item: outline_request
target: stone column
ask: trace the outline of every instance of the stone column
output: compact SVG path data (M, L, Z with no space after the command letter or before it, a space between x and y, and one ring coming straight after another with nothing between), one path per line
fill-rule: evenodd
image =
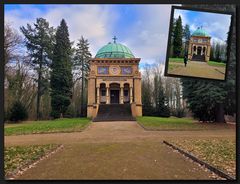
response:
M93 106L95 103L95 78L93 77L89 77L88 80L88 104L87 113L87 117L91 117L89 118L93 117L95 112Z
M106 86L106 104L110 104L109 93L109 86Z
M97 87L97 104L100 104L100 89L101 88Z
M121 104L125 103L123 101L123 87L120 87L120 104Z
M132 89L134 88L130 87L130 103L134 102L133 101L133 96Z

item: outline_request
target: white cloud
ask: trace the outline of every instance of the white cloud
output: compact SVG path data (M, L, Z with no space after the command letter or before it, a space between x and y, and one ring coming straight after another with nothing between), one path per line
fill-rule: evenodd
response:
M95 44L90 44L90 50L94 55L98 49L109 41L109 38L112 34L112 27L117 19L118 17L117 12L111 11L110 6L98 5L50 5L51 7L45 13L37 8L37 5L33 6L28 6L22 5L20 9L7 11L5 15L5 20L11 23L17 30L21 26L26 26L27 23L33 24L39 16L47 19L52 26L57 27L60 23L61 19L64 18L67 23L69 28L70 40L76 42L82 35L86 38L88 38L89 42Z
M138 11L141 15L137 21L129 29L129 34L124 43L131 49L133 53L136 57L142 57L141 63L146 63L150 64L161 61L161 62L165 62L166 53L167 47L168 35L170 16L171 9L171 5L138 5Z

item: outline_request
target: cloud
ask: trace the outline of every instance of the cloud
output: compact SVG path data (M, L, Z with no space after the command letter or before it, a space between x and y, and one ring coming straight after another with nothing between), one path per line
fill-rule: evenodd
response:
M116 12L112 11L111 10L110 6L98 5L49 5L47 10L43 11L36 5L21 5L19 9L7 11L5 15L5 20L11 23L18 30L20 26L24 26L28 23L33 24L36 20L36 18L41 17L46 18L52 26L57 27L63 17L66 21L69 29L70 40L75 42L82 36L88 38L89 42L95 44L90 44L90 49L92 53L96 53L98 49L109 41L109 36L112 35L112 27L117 20L118 16Z
M161 62L165 62L166 53L168 37L169 23L170 19L171 5L140 5L136 7L140 15L137 20L129 29L129 33L128 37L124 41L124 43L129 46L129 47L133 52L136 57L140 57L142 58L141 62L150 64L161 61Z
M120 5L45 5L44 8L37 5L22 5L16 9L5 11L5 20L10 21L15 28L19 29L20 26L24 26L28 23L33 24L36 20L37 17L42 17L47 19L52 26L57 27L60 23L61 19L64 18L68 24L70 37L71 41L77 41L82 35L90 41L90 49L94 57L99 48L111 41L112 37L117 31L122 34L120 39L118 41L130 48L135 56L142 58L140 63L146 63L151 64L156 63L165 63L167 47L169 24L170 19L171 5L126 5L121 7ZM134 17L126 17L127 14Z

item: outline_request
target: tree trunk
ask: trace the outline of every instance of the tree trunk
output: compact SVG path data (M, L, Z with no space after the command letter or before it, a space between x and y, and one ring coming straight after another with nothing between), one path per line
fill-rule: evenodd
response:
M221 104L217 104L215 114L215 121L221 123L225 123L224 112L224 105L222 102Z
M43 54L43 49L41 52L42 57L41 55L41 61L39 65L38 78L38 82L37 97L37 120L39 120L40 110L41 91L41 87L42 73L42 68Z

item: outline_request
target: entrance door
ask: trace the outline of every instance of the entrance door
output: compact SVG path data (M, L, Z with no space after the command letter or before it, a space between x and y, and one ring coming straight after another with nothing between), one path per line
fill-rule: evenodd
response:
M110 93L111 96L110 97L111 104L119 104L119 90L111 90Z
M197 50L197 55L201 55L202 48L200 47L198 47Z

